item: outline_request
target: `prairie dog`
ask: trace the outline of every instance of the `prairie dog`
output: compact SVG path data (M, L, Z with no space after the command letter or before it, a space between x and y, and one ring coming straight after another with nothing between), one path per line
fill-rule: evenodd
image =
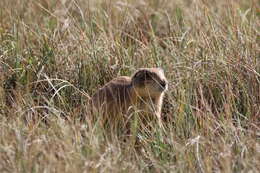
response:
M164 94L168 87L168 83L163 71L161 68L141 68L134 73L132 77L124 76L117 77L106 84L101 88L93 95L91 99L91 103L95 110L106 117L108 121L115 122L119 120L123 117L128 117L133 107L150 114L156 115L159 121L160 126L161 124L161 111Z

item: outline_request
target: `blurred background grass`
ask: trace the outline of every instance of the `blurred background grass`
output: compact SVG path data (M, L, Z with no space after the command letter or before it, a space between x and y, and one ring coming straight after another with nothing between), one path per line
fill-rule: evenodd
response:
M259 4L258 0L242 0L238 1L214 0L126 0L122 1L116 0L63 0L59 1L45 0L0 0L0 123L0 172L7 172L127 172L131 171L142 172L258 172L260 168L260 145L259 141L260 109ZM138 67L153 67L159 66L164 69L170 85L164 102L163 115L166 131L159 134L156 126L148 135L141 134L142 144L141 149L130 148L115 136L112 141L107 139L105 130L101 128L91 129L88 125L78 121L79 117L86 114L88 95L92 95L100 86L119 75L131 75Z

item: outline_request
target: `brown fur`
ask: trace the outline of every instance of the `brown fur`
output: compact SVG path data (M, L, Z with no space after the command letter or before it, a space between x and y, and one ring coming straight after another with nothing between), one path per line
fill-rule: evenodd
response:
M131 77L123 76L114 79L109 82L101 88L92 96L91 103L95 111L98 111L98 113L106 117L106 119L112 122L117 121L123 117L127 118L132 112L133 108L136 108L146 114L148 113L156 115L161 126L161 110L164 93L167 89L168 85L162 69L158 68L141 68Z

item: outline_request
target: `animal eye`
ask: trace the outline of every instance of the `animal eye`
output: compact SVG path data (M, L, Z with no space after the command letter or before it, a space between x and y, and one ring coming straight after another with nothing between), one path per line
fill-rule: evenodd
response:
M146 76L145 74L145 79L148 80L152 80L152 78L148 73Z

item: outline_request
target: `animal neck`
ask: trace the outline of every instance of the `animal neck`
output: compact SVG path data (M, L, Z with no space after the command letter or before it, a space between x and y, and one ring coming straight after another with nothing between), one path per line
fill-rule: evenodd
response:
M132 85L128 88L130 88L129 91L129 93L132 103L136 104L138 99L138 95L134 87Z
M139 93L133 88L131 90L131 95L134 103L155 103L156 99L156 98L155 96L147 95L142 95Z

